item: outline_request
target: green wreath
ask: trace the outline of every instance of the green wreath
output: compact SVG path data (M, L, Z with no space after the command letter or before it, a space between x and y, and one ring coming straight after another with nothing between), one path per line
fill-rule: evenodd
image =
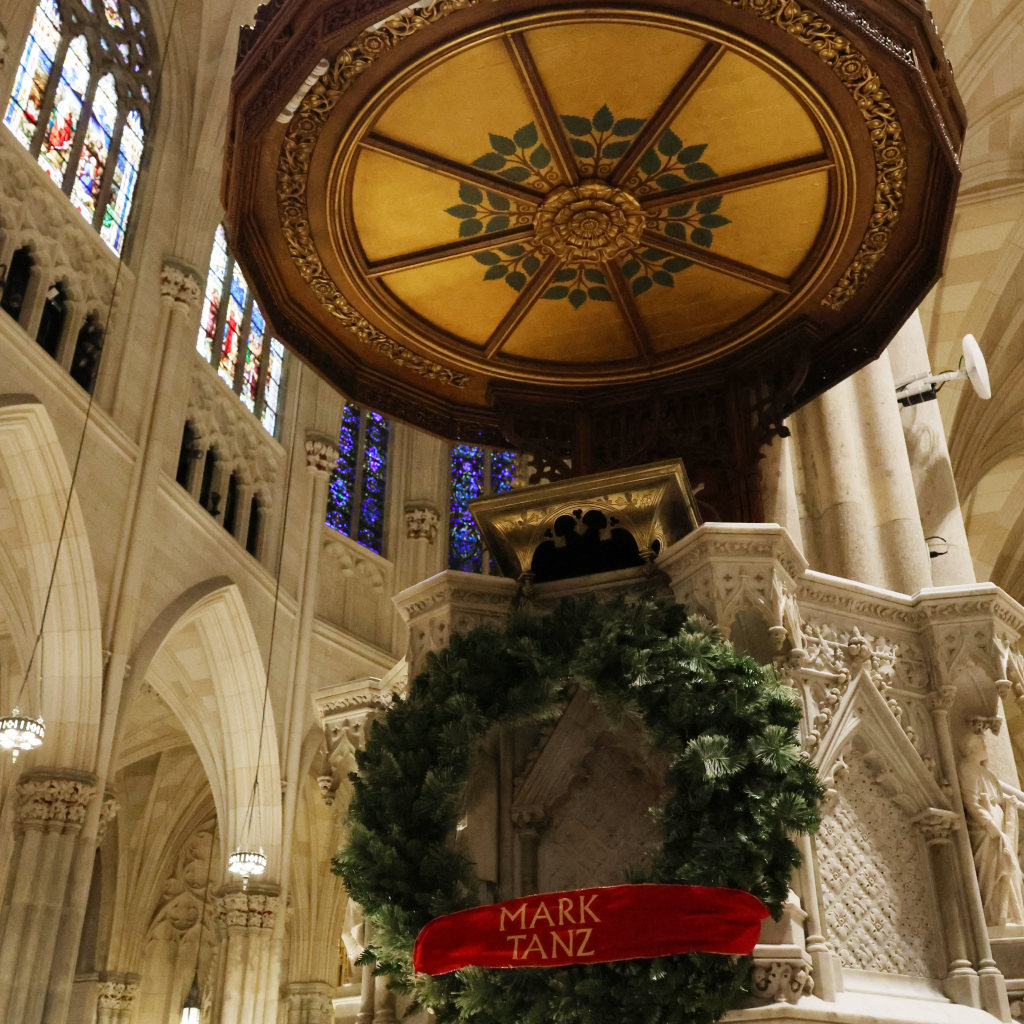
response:
M665 782L673 791L663 811L663 847L641 881L731 887L753 892L778 919L799 854L791 834L817 831L822 786L797 741L800 710L772 670L739 653L712 627L675 606L619 599L604 604L589 599L561 602L550 615L513 612L505 631L480 626L429 657L424 671L371 729L365 750L357 753L347 849L333 859L334 869L375 927L364 959L399 992L413 995L412 1009L431 1008L441 1024L623 1024L712 1024L748 990L751 958L696 954L549 969L465 969L443 976L413 975L412 954L416 934L431 918L476 905L479 888L471 864L452 840L457 824L459 799L480 742L496 724L519 725L558 717L577 686L584 686L605 714L640 717L652 742L672 758Z

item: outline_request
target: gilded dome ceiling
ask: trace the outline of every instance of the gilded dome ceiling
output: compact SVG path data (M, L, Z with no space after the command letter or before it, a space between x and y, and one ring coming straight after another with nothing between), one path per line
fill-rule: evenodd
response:
M667 395L723 396L737 427L752 401L748 447L790 411L877 354L933 282L941 263L957 182L963 115L931 24L901 5L839 15L795 0L673 0L656 8L640 4L548 6L536 0L435 0L402 10L394 4L277 0L247 39L234 82L224 195L236 250L278 334L305 360L359 401L448 437L474 437L493 443L525 436L513 419L529 406L533 430L558 435L561 447L611 402L648 404Z

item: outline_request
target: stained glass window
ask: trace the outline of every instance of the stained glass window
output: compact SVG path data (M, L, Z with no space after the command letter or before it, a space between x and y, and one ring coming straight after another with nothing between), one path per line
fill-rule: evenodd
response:
M457 571L490 573L490 560L483 546L480 534L469 508L469 502L486 495L504 493L512 489L516 481L517 458L514 452L463 444L452 447L450 471L449 538L449 568Z
M72 202L87 221L92 221L96 210L96 203L103 177L117 114L117 100L113 76L108 73L99 81L93 101L90 118L71 194Z
M144 134L140 116L137 111L133 110L128 113L124 123L119 151L111 182L110 198L103 215L101 235L115 252L120 252L137 182L144 144Z
M72 7L70 0L39 0L3 121L117 254L122 248L143 153L150 95L146 84L152 80L152 61L144 23L148 24L148 13L132 6L129 26L121 15L117 0L101 0L102 10L91 0Z
M20 61L10 102L3 121L26 148L30 147L35 136L43 100L52 67L56 59L61 33L61 20L54 0L41 0L36 9L29 36Z
M339 458L330 482L326 522L331 527L379 553L383 553L385 508L389 437L389 421L383 416L349 403L345 406L339 438Z
M38 159L39 163L50 177L60 185L63 183L89 81L90 61L86 37L82 35L75 38L69 45L58 82Z
M198 352L215 367L222 380L235 392L271 435L275 435L284 367L284 347L277 339L268 339L268 325L239 266L229 251L224 226L219 226L215 232L196 347Z

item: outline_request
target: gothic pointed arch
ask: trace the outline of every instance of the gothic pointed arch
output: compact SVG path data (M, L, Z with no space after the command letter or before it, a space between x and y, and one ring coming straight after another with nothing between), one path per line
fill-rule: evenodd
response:
M102 635L97 589L89 540L77 495L71 496L62 542L60 538L72 475L47 410L33 395L0 396L0 504L3 508L0 548L0 601L10 628L19 691L42 617L57 549L60 544L41 648L22 693L1 694L5 702L21 701L22 711L43 715L47 727L44 745L36 756L40 764L91 771L99 727L102 681ZM43 679L38 681L41 660Z
M199 755L210 783L219 822L222 860L241 843L262 847L268 858L268 877L276 876L281 848L280 770L272 703L268 701L264 712L265 665L245 603L237 586L228 577L215 577L187 590L156 618L137 647L121 715L143 682L148 683L177 717ZM256 799L251 802L258 763L259 783Z

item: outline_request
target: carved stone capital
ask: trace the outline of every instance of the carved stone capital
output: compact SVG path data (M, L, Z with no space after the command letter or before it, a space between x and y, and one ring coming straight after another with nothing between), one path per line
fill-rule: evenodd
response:
M814 987L809 965L801 959L778 961L762 960L755 958L751 981L751 993L760 999L781 1002L796 1003L802 996L811 995Z
M130 1016L135 996L138 991L140 979L137 974L118 974L106 973L101 976L97 996L97 1010L116 1011L126 1019Z
M329 478L338 462L339 452L333 441L323 435L310 432L307 435L305 443L307 471L312 475Z
M284 985L283 994L288 1021L298 1024L333 1024L335 1017L333 1001L335 989L326 982L295 982Z
M221 892L215 898L215 902L217 918L222 927L228 928L273 929L274 919L281 899L275 891L251 888L247 891L236 889Z
M966 724L972 732L980 735L987 730L998 736L1000 732L1003 720L1000 716L970 716L965 719Z
M103 840L107 829L109 825L116 817L119 811L119 804L116 798L111 794L105 794L101 808L96 839L97 845L101 844Z
M44 770L23 775L17 785L18 802L16 816L16 828L20 831L27 829L36 829L66 833L76 833L80 831L85 819L88 803L96 791L95 776L84 773L66 771L52 775Z
M912 819L912 823L918 828L929 846L939 843L948 842L952 833L960 827L960 819L954 812L935 808L929 808Z
M405 505L404 514L407 536L409 540L424 539L430 544L434 543L440 526L441 518L440 513L432 506L427 503L410 503Z
M197 304L202 294L202 286L194 271L182 264L175 262L165 262L161 269L160 289L162 298L171 303L178 303L188 312Z
M933 711L947 712L951 707L956 695L956 687L952 686L944 686L928 694L928 701Z

